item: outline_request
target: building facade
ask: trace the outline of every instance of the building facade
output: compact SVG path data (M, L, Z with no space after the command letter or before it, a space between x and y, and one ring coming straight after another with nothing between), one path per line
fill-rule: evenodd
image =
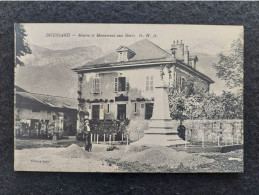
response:
M15 118L16 122L15 133L16 137L44 138L53 137L54 134L58 137L67 136L72 136L76 134L77 112L77 100L69 98L53 96L34 93L28 92L16 86L16 90L15 92L16 96L15 107Z
M193 82L195 90L202 89L209 91L209 85L214 82L205 75L196 70L196 63L198 60L197 56L191 57L188 50L181 41L172 43L171 53L167 52L148 40L145 39L129 46L120 46L115 52L86 64L72 70L78 74L78 99L79 103L78 110L87 111L90 119L108 120L111 119L130 119L137 116L149 120L152 116L155 88L162 78L165 84L178 90L183 90L190 78Z

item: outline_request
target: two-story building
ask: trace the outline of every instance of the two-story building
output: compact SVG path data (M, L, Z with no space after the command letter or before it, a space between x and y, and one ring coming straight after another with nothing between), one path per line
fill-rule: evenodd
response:
M197 56L191 57L189 54L188 47L184 47L182 41L175 41L171 46L171 53L169 53L147 39L145 39L128 46L121 45L116 51L72 70L78 74L78 91L79 111L85 111L89 112L89 118L102 120L111 119L130 119L136 116L149 120L152 116L154 97L154 92L157 82L162 78L167 85L175 88L181 90L189 78L193 79L195 88L202 88L209 91L209 85L214 82L208 77L200 72L196 68Z

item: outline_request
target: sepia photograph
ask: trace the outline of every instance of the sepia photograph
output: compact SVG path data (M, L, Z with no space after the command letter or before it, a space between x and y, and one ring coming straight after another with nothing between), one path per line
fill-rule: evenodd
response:
M15 40L14 99L14 171L56 172L168 173L244 173L243 147L244 143L243 120L243 93L244 31L243 26L225 25L183 25L161 24L114 24L74 23L15 23L14 28Z

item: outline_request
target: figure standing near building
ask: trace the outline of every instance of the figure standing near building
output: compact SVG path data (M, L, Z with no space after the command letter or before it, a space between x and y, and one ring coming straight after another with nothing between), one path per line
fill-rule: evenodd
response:
M83 137L85 140L85 151L86 149L89 153L92 149L91 136L91 132L89 124L88 116L86 114L84 117L84 122L82 130L83 136Z

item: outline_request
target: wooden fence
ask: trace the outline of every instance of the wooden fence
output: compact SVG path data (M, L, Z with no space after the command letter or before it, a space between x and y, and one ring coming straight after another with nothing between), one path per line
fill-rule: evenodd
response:
M122 133L121 136L121 140L119 140L119 141L115 139L115 134L103 134L102 137L97 133L92 133L90 134L91 138L91 142L94 144L106 144L111 145L112 143L116 143L120 142L124 144L129 145L129 136L127 133L126 135Z

